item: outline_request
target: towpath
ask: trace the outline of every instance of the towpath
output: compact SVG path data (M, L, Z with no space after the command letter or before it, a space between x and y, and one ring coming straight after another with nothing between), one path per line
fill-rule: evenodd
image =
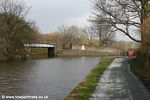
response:
M138 78L131 72L129 67L130 67L128 63L129 58L118 58L114 60L105 71L101 78L100 79L95 91L91 98L88 100L150 100L150 96L148 92Z

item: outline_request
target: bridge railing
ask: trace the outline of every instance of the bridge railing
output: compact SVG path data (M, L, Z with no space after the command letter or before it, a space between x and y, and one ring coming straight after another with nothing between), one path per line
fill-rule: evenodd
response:
M39 48L48 48L55 47L55 45L47 44L39 44L35 43L37 44L33 43L31 44L24 44L25 48L26 47Z
M57 46L61 44L61 42L59 41L46 41L42 40L42 41L35 40L33 41L29 41L24 44L46 44L53 45Z

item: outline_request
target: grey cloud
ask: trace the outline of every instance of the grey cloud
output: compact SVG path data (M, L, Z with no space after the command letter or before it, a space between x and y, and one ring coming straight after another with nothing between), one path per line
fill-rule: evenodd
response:
M59 25L63 24L67 24L68 20L72 18L73 19L82 17L80 18L83 18L86 14L90 13L91 8L88 0L24 0L28 3L27 4L32 6L32 8L29 14L29 17L27 18L34 20L36 23L40 28L42 32L51 32L56 30ZM85 19L86 21L86 18Z

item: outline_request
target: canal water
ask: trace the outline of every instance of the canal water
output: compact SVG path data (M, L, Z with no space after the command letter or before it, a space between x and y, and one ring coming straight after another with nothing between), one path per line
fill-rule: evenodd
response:
M84 79L84 78L96 64L100 61L100 57L84 57L66 58L61 58L42 59L36 60L29 60L22 62L18 62L0 63L0 96L4 95L7 96L48 96L49 98L45 100L63 100L65 96L67 96L72 89L82 80ZM26 99L29 100L31 99Z

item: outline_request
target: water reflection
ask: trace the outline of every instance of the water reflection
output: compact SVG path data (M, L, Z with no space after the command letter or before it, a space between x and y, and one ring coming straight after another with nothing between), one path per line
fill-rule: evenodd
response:
M49 96L49 100L62 100L87 74L99 61L101 59L98 57L77 57L75 58L57 58L38 60L30 60L23 62L17 62L1 63L0 66L0 95L35 95L39 96L40 95L44 96L47 95Z

